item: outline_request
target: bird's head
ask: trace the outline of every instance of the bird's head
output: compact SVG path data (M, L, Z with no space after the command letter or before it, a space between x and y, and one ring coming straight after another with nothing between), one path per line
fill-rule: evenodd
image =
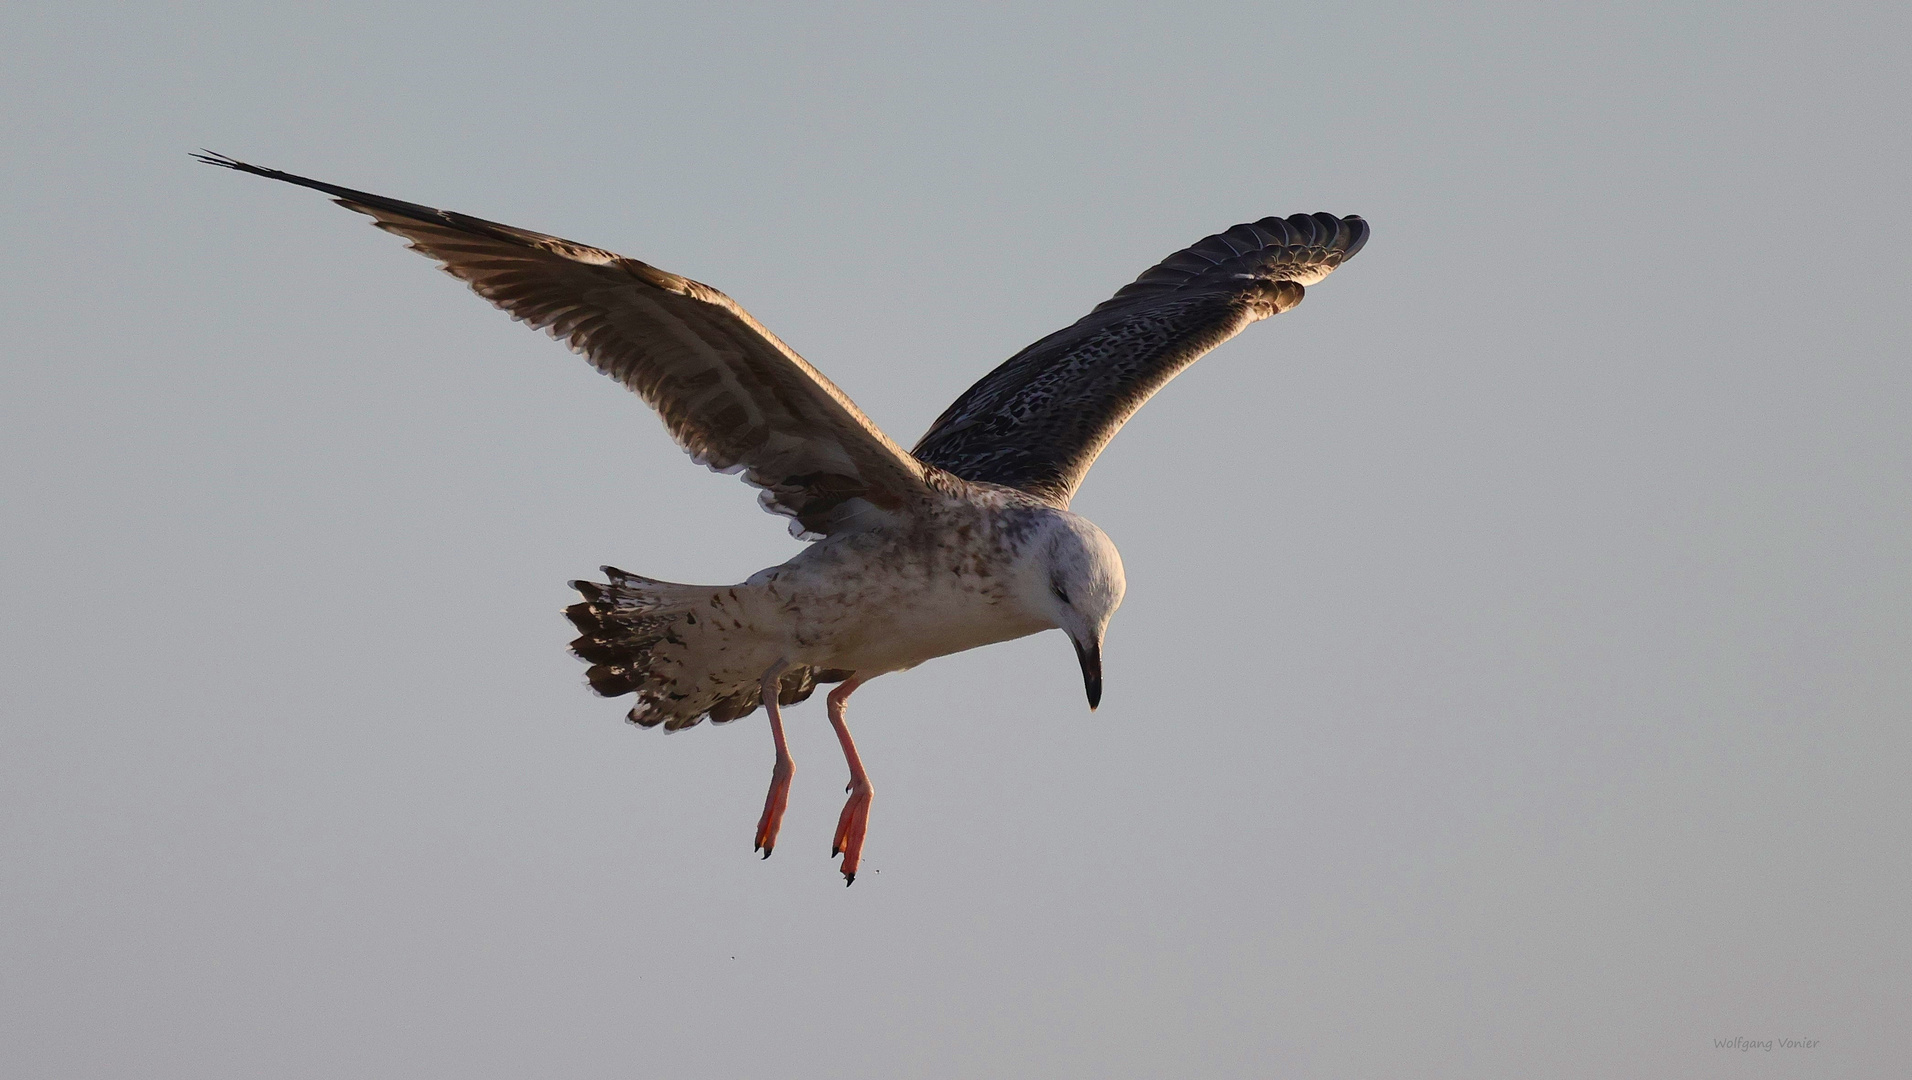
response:
M1121 559L1114 544L1096 525L1074 514L1059 512L1047 517L1032 546L1024 587L1026 604L1070 636L1078 656L1091 709L1097 708L1101 695L1101 650L1105 629L1124 596L1126 585Z

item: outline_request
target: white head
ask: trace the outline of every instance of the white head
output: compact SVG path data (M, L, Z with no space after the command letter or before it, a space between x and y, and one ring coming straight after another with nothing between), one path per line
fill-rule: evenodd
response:
M1081 664L1091 710L1098 706L1101 694L1101 647L1106 626L1125 595L1126 583L1121 559L1113 543L1096 525L1074 514L1062 511L1045 516L1029 546L1022 591L1024 605L1070 636Z

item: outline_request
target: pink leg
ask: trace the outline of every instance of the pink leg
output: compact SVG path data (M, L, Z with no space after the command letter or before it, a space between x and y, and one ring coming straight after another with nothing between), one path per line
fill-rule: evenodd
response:
M841 745L852 776L846 789L851 795L841 813L832 849L832 855L843 854L841 870L846 878L846 886L854 882L866 833L869 808L873 795L873 791L845 722L846 701L863 680L853 676L833 690L827 697L829 718Z
M754 850L761 850L765 859L770 856L785 812L794 765L788 750L778 702L780 683L779 678L786 664L780 662L764 674L762 681L762 699L767 711L775 744L776 756L772 779L756 835Z

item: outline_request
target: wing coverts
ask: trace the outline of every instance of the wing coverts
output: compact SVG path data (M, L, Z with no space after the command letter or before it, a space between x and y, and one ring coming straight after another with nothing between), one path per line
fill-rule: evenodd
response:
M880 431L843 392L720 291L639 261L567 240L460 214L358 191L213 155L200 155L208 163L320 190L400 237L512 317L559 339L639 395L659 413L675 440L697 460L718 471L740 474L759 489L765 508L792 518L792 532L813 540L862 519L870 511L890 511L929 495L923 466Z
M1358 252L1369 236L1363 219L1318 213L1241 224L1173 254L1072 325L1031 344L970 388L934 423L913 451L919 459L968 480L1014 486L1065 508L1097 455L1130 415L1176 374L1250 323L1295 306L1310 286Z

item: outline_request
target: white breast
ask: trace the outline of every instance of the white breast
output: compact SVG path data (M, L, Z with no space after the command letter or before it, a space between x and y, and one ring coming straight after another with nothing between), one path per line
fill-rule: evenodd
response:
M819 544L787 563L751 579L777 596L791 617L791 661L817 667L846 669L872 674L906 669L936 657L1038 632L1054 624L1022 609L1012 584L1012 567L977 559L980 553L951 548L904 545L880 536Z

